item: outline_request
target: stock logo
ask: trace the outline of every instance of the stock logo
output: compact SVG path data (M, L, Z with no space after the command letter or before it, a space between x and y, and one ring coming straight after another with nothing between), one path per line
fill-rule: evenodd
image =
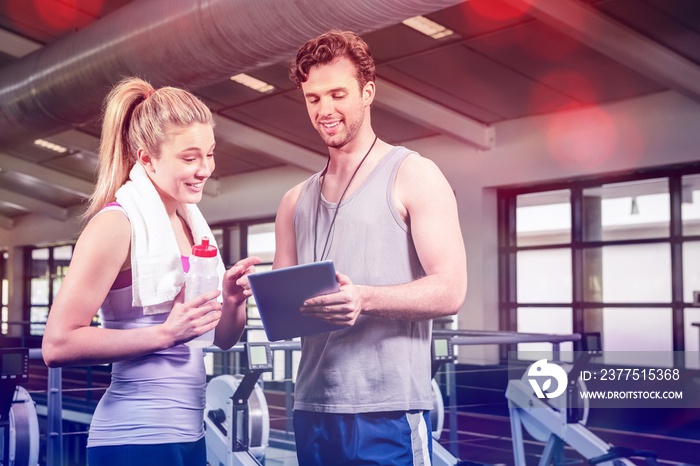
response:
M538 398L554 398L559 396L565 392L568 380L566 372L563 368L556 364L548 363L547 359L541 359L532 364L529 369L527 374L528 380ZM552 391L552 380L556 380L557 385L555 390Z

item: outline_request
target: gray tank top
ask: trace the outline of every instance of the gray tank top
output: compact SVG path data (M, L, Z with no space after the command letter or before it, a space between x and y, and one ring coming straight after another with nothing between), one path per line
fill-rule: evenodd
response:
M432 320L410 322L360 315L354 327L302 338L302 351L295 389L295 409L334 413L353 413L386 411L427 410L432 409L430 344ZM328 244L326 258L334 261L336 270L349 276L354 284L381 286L407 283L425 275L414 246L409 229L395 208L392 191L399 167L410 151L403 147L395 147L382 159L359 189L342 201ZM320 172L307 179L295 208L294 217L298 263L312 263L317 209L319 205ZM318 211L317 260L321 260L321 255L336 205L321 199Z
M118 361L112 363L111 384L100 400L92 416L87 446L92 447L123 445L195 442L204 436L203 417L205 404L206 374L202 350L181 344L165 350L135 358ZM159 325L166 321L169 313L144 315L143 308L132 306L131 271L127 271L122 287L110 290L100 308L99 312L103 327L111 329L128 329ZM100 211L119 210L126 215L126 211L116 203Z

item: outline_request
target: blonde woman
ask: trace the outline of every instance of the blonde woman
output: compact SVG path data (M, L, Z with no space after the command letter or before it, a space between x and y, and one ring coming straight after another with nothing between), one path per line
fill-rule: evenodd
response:
M259 260L255 258L244 259L225 272L220 264L221 288L184 303L184 280L192 247L204 236L214 239L196 204L201 200L204 186L214 169L215 143L211 111L190 92L171 87L155 88L139 78L128 78L117 84L106 98L100 147L98 182L85 215L87 224L77 242L69 270L50 311L42 346L44 360L49 367L113 363L111 384L94 412L88 439L88 461L90 466L129 465L206 465L203 423L206 378L202 350L184 344L215 327L215 345L227 350L239 340L245 325L245 301L250 294L241 285ZM99 308L102 327L90 325Z

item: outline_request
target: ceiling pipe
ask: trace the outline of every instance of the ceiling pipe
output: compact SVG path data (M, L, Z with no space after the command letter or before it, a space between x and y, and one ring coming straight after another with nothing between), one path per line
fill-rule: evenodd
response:
M299 45L311 38L332 28L352 30L361 34L401 22L405 19L451 6L464 0L253 0L140 0L131 3L81 30L0 69L0 148L5 148L89 122L99 115L102 101L112 85L125 76L138 76L148 79L154 86L173 85L194 90L251 69L293 58Z

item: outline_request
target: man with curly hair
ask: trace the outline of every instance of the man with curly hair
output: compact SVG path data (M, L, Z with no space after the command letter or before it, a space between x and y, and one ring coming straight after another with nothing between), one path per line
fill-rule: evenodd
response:
M329 159L325 169L287 192L280 203L276 220L276 249L273 268L333 259L341 291L307 300L300 312L342 326L342 330L302 337L302 351L295 391L294 424L299 464L328 466L337 464L426 465L431 464L430 413L432 406L430 344L433 318L456 314L464 301L466 290L466 260L454 193L438 167L430 160L406 148L379 140L372 127L370 110L376 91L374 62L367 44L353 32L331 31L304 43L290 67L290 77L303 93L311 123L329 149Z

